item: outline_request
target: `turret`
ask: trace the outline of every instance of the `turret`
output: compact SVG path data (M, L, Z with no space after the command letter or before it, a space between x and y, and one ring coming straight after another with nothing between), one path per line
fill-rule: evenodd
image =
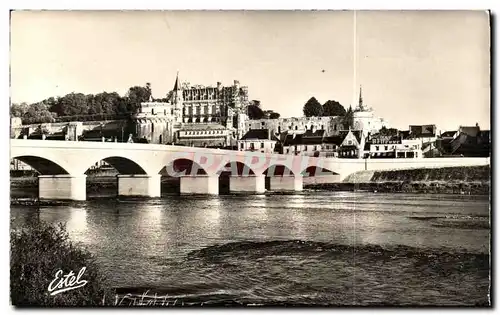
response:
M175 81L173 90L172 101L174 112L175 121L178 122L182 122L182 118L183 114L182 110L183 106L183 97L182 93L183 93L179 80L178 71L177 73L176 79Z

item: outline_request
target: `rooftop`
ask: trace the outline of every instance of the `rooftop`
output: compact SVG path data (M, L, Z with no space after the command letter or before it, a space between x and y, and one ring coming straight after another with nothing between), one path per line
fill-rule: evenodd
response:
M249 140L253 139L264 140L277 140L270 132L268 129L251 129L240 139L243 140ZM271 139L268 138L271 136Z

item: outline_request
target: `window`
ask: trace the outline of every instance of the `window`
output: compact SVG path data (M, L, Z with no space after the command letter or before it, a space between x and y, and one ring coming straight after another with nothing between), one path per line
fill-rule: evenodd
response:
M304 146L304 151L307 151L307 145Z
M315 145L313 149L315 152L317 150L317 146Z
M352 145L353 144L352 140L348 140L348 145Z
M298 130L298 126L295 126L295 130Z
M265 122L263 122L261 124L263 128L265 126Z
M290 151L290 149L287 149L286 152L289 153Z
M260 148L264 148L264 144L262 141L260 144Z
M388 150L388 146L386 146L383 148L387 151Z
M240 148L243 149L244 147L244 143L240 143Z
M334 131L338 130L337 129L337 125L335 123L334 125Z
M379 146L375 146L377 152L378 150L379 152Z
M250 149L253 150L255 149L254 144L255 143L250 143Z
M297 145L295 145L295 151L297 151Z
M155 114L154 109L153 107L151 110L151 114L154 115Z

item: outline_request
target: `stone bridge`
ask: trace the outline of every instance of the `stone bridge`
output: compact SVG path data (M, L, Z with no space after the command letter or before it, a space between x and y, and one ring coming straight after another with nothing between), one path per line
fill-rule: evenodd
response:
M26 163L39 172L39 199L55 199L86 200L86 173L90 167L102 160L113 166L120 173L117 177L118 185L118 195L160 197L161 176L180 177L181 194L218 194L219 176L230 176L230 191L235 192L248 192L261 193L265 192L265 177L270 177L270 190L283 190L298 191L302 190L304 176L322 176L332 181L339 181L339 173L324 170L321 165L324 161L318 158L275 154L269 154L193 147L129 143L28 140L12 139L10 157Z
M219 177L228 175L231 192L263 193L266 189L266 177L271 191L301 191L304 182L339 182L352 173L362 170L372 170L473 165L482 165L489 164L489 159L450 158L446 159L398 159L370 160L327 158L237 151L180 146L130 143L29 140L11 139L10 157L25 162L39 172L39 199L55 199L86 200L86 171L102 159L118 170L118 195L156 197L160 196L161 176L180 177L180 190L182 194L219 194Z

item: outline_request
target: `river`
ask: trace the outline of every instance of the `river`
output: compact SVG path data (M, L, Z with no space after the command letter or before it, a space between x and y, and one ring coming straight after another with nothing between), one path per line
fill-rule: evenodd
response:
M282 304L299 305L489 305L489 285L490 205L488 196L407 194L390 194L355 192L306 191L300 194L282 195L222 195L213 197L167 195L160 199L144 200L135 199L91 198L86 202L47 206L38 208L13 205L11 209L11 228L17 228L34 219L52 223L65 222L73 240L82 244L95 254L112 287L139 294L143 291L160 292L178 300L211 303L274 305Z

